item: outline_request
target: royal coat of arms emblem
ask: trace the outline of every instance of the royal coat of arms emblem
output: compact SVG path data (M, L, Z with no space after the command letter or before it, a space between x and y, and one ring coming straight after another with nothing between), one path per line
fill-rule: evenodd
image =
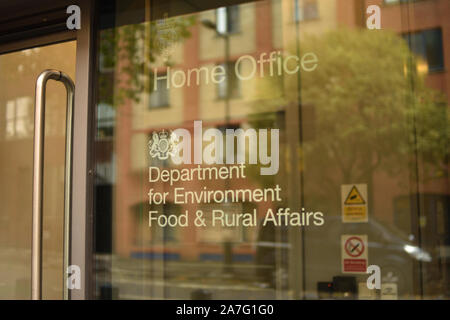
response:
M168 159L169 155L172 156L176 153L178 138L176 134L172 132L170 135L167 131L162 131L158 133L153 131L152 137L148 143L149 147L149 153L152 158L156 157L161 160L165 160Z

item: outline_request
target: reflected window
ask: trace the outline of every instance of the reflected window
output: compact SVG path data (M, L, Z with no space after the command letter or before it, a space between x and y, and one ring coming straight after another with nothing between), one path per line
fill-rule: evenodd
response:
M219 64L227 71L224 75L218 77L217 94L218 99L235 98L240 97L241 91L240 82L236 75L235 68L235 61L231 62ZM226 77L229 76L229 79ZM228 72L227 70L228 67ZM229 90L228 88L229 85Z
M411 50L416 54L422 57L426 62L428 67L428 71L432 72L439 71L443 71L444 67L443 55L442 34L441 29L436 29L424 30L419 32L411 33L404 35L406 39Z
M216 128L222 132L223 141L223 145L227 146L226 145L227 137L227 129L231 130L235 133L238 129L241 129L241 124L231 124L227 123L229 124L221 125L217 126ZM233 149L225 149L225 151L223 154L223 163L226 163L226 159L228 153L229 157L233 158L238 152L239 144L238 146L237 140L236 138L232 139L234 140Z
M170 106L169 105L169 90L167 87L167 77L164 73L164 75L158 75L158 77L162 77L156 80L157 84L156 88L158 88L157 90L153 90L150 95L149 108L151 109Z
M221 7L216 10L216 18L217 32L222 34L239 32L239 6L231 6L229 7Z
M294 19L296 22L301 21L316 19L319 17L318 6L317 1L315 0L295 0L294 3Z
M110 105L102 103L100 103L98 109L97 119L97 123L98 131L97 129L98 139L110 138L113 137L114 133L115 117L115 112L114 108Z
M179 241L179 232L180 228L167 226L165 227L156 226L151 229L151 239L153 243L175 243ZM158 211L160 215L164 215L168 217L170 215L178 215L182 212L179 206L171 203L167 203L161 206L153 206L150 210L154 211ZM147 221L141 221L146 224L147 228Z
M169 227L171 226L162 227L155 224L149 230L148 219L149 211L156 211L158 212L157 216L162 215L179 215L181 211L180 207L172 203L167 203L163 205L151 205L149 206L147 202L143 202L137 204L132 207L134 214L136 227L135 242L136 245L149 246L153 244L168 243L175 243L179 241L179 228Z
M32 127L30 112L32 104L32 99L29 97L20 97L14 100L7 101L6 106L6 138L21 137L26 137L30 134Z

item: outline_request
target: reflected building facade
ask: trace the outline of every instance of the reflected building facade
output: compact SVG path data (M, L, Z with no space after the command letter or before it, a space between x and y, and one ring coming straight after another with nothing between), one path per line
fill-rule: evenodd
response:
M216 299L320 298L329 293L320 289L325 282L333 285L333 298L382 298L382 293L367 293L360 288L367 276L359 274L343 274L341 267L341 236L347 234L368 235L369 264L380 265L384 283L395 283L398 298L449 298L449 247L448 130L449 74L445 64L450 60L450 3L446 1L390 1L266 0L253 2L237 2L225 8L213 3L195 7L183 2L117 1L112 4L102 4L98 50L95 156L96 168L95 198L97 291L99 299L111 294L117 298L194 298L200 295ZM174 165L170 159L151 158L149 146L153 134L184 128L194 136L194 123L201 119L204 129L279 129L280 168L275 176L260 176L258 166L248 165L246 179L177 182L173 185L163 182L149 182L149 166L164 169L194 168L198 165ZM221 208L230 213L257 211L259 224L255 227L215 228L149 226L149 210L164 215L213 211ZM173 197L175 187L195 191L264 188L278 184L282 190L282 201L178 204ZM341 185L367 184L367 206L369 222L344 224L341 217ZM319 211L324 214L325 226L291 227L260 225L266 211L287 207L295 211ZM269 59L272 52L281 55L286 70L295 70L296 65L285 57L312 54L318 59L316 68L287 73L272 72L270 63L251 64L251 58L239 63L242 56ZM210 75L218 65L226 72L217 76L217 83L197 73L199 81L190 85L175 77L177 71L202 70ZM368 9L371 4L380 7L381 30L367 30ZM170 195L164 204L149 203L150 189ZM244 80L235 75L246 75L257 69L256 75Z

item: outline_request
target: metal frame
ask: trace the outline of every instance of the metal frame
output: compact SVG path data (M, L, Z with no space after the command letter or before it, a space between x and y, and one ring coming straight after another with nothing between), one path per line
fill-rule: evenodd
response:
M12 52L30 48L43 46L53 44L74 40L77 40L77 35L72 32L59 32L53 34L42 36L24 40L15 41L10 43L4 44L0 44L0 54L6 54Z
M92 264L93 252L93 163L91 151L92 136L94 120L93 96L94 52L94 19L95 1L81 0L73 2L81 8L81 30L59 32L24 40L20 40L0 45L0 54L72 40L77 40L76 58L75 101L73 111L73 138L72 149L73 153L72 166L72 187L70 191L72 196L71 211L71 220L72 230L70 240L70 264L79 266L81 273L81 289L70 290L67 298L79 300L92 298L93 270ZM31 5L37 6L35 2L29 1ZM61 6L57 2L54 7Z
M77 31L76 76L76 85L74 115L73 166L72 197L72 221L71 264L79 266L81 271L81 290L70 290L70 300L92 299L93 277L93 228L94 174L92 149L94 126L95 107L93 107L94 89L93 81L95 54L94 28L95 8L95 1L81 0L79 4L81 9L81 29Z

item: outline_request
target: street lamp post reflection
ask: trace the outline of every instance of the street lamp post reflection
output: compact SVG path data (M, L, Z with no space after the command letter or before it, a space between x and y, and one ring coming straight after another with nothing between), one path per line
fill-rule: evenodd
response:
M202 20L201 22L203 26L214 31L218 37L223 38L225 43L225 57L226 79L226 85L225 106L225 125L228 126L230 119L230 110L229 101L231 92L230 85L230 64L229 66L230 59L230 55L229 32L219 32L217 29L217 24L209 20Z
M230 69L230 54L229 33L227 29L225 32L218 32L217 24L209 20L202 20L201 22L203 26L209 29L214 31L218 37L224 38L225 46L225 55L226 83L225 81L226 88L226 92L224 101L225 103L225 128L228 128L230 121L230 98L231 90L230 86L231 82ZM233 253L232 246L232 242L227 238L223 243L223 247L224 263L223 270L225 275L231 275L233 272L232 260ZM229 180L225 180L225 188L229 190Z

